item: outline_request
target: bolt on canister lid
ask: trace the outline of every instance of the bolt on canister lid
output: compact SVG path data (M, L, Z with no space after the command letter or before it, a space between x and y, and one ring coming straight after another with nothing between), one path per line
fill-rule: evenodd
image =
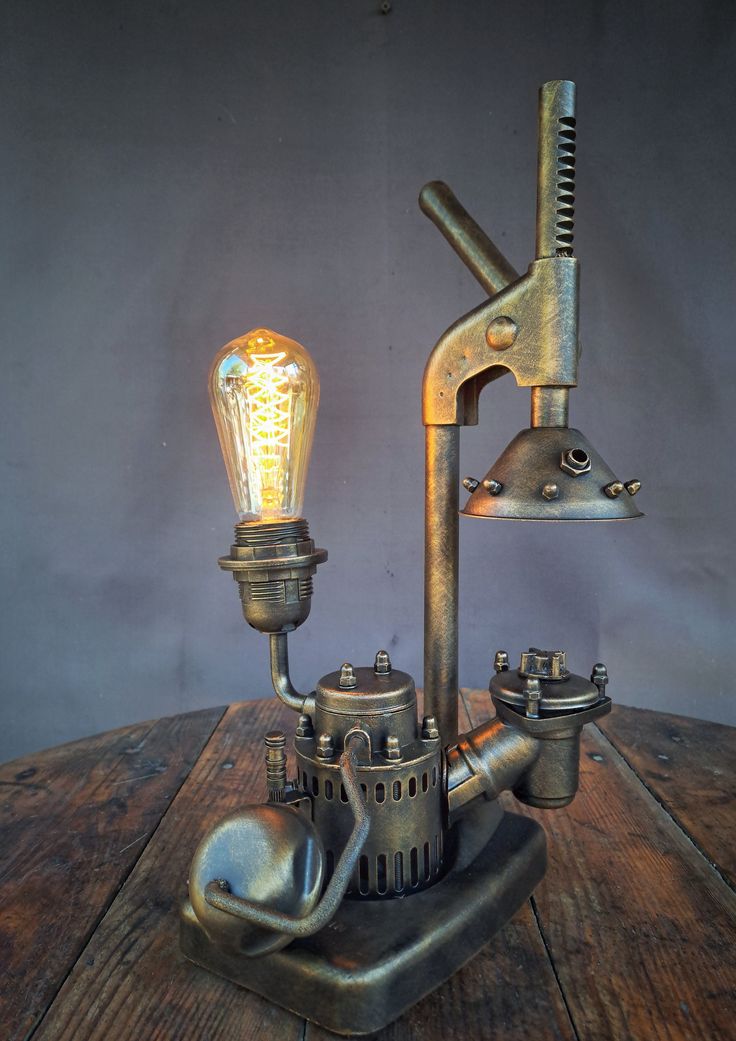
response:
M354 667L346 662L340 670L327 674L317 683L315 691L315 705L320 709L344 715L358 715L363 716L376 715L410 708L415 710L416 696L414 681L408 673L392 668L388 672L377 671L376 667Z
M342 688L354 688L357 684L357 679L352 664L346 662L341 666L339 682L339 686Z
M374 673L381 675L390 674L392 670L392 664L388 652L385 650L379 650L376 655L374 666Z

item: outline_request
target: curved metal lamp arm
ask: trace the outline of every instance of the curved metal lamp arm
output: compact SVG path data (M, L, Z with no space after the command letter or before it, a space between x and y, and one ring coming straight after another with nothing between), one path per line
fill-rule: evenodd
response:
M307 916L300 918L281 912L269 909L236 896L223 887L228 885L222 880L215 880L206 885L205 896L207 903L221 911L245 920L252 924L294 937L304 937L312 935L327 925L336 912L346 892L353 872L368 835L370 824L361 788L357 781L355 753L347 747L339 760L340 773L354 818L353 829L326 890L319 903Z
M270 662L272 683L275 693L283 703L296 712L310 714L314 709L314 694L305 695L301 693L293 686L289 672L287 633L270 633Z

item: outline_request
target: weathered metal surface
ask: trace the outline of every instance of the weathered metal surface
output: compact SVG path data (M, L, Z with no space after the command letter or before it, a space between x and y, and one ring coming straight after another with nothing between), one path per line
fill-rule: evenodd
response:
M382 1041L435 1041L455 1035L479 1041L599 1041L693 1041L730 1039L736 1008L733 987L736 911L733 892L719 875L731 880L736 831L734 755L735 728L617 705L600 724L621 755L591 727L584 736L580 794L570 808L556 813L529 810L547 831L550 861L546 878L530 902L462 969L377 1036ZM0 896L6 909L0 927L5 974L0 982L0 1036L11 1041L140 1041L141 1033L152 1038L205 1038L222 1041L277 1037L286 1041L330 1041L328 1032L213 974L199 970L178 953L178 919L172 912L172 894L181 894L191 850L213 820L263 795L262 733L292 723L292 714L273 698L232 707L160 822L151 784L173 794L165 772L148 781L120 785L140 772L156 730L136 755L123 753L141 743L151 724L32 755L0 768L0 809L5 815L0 857ZM136 837L135 820L150 816L152 838L122 889L101 886L108 869L120 866L108 857ZM10 912L20 884L24 893L46 898L34 917ZM491 707L487 690L465 695L475 715L462 729L484 722ZM100 824L99 809L124 788L128 811ZM76 879L82 902L69 900L68 876ZM19 1009L44 1017L35 1030ZM179 735L180 719L160 723ZM24 862L22 878L13 868Z
M531 429L518 435L482 481L468 480L473 494L462 513L478 517L547 520L620 519L641 516L631 500L641 483L633 478L612 497L618 479L578 431L568 431L569 389L577 384L579 285L577 262L572 256L575 149L575 86L567 81L550 81L540 89L536 259L521 278L443 183L433 181L422 190L420 205L488 293L496 294L453 324L432 351L424 375L422 398L426 433L424 682L428 709L436 717L445 743L453 743L457 732L454 707L458 683L458 561L459 535L455 514L458 502L460 426L477 423L479 394L486 384L507 372L531 391ZM583 453L590 465L574 471L569 453Z
M426 445L424 601L424 687L425 711L436 718L443 745L453 744L457 736L459 552L459 426L429 426L425 429Z
M350 668L354 685L347 689L341 686L344 670L323 676L315 690L314 735L295 738L299 784L311 797L314 822L324 842L329 865L334 864L351 828L351 817L340 782L336 757L350 738L359 758L356 769L372 825L348 890L351 898L388 899L413 893L436 883L443 867L445 837L442 747L437 729L427 720L419 727L414 682L406 673L392 669L387 653L379 651L374 668Z
M512 814L505 815L488 843L468 866L450 873L433 888L400 900L364 902L345 900L328 929L265 957L252 959L229 955L209 940L188 908L184 909L181 926L181 947L190 960L340 1034L367 1034L382 1028L457 971L502 927L528 897L545 872L545 846L543 833L536 824ZM474 831L475 820L467 828Z
M478 397L483 386L504 371L532 390L531 428L517 437L482 482L466 477L469 515L521 519L614 519L640 515L631 502L640 481L620 482L577 430L568 430L569 389L577 384L579 270L572 255L575 148L574 84L554 80L540 91L536 260L520 278L444 185L433 183L422 192L421 205L493 298L454 323L429 356L423 383L423 419L427 428L425 532L425 719L419 726L412 677L393 672L387 653L379 652L373 669L356 669L348 662L318 683L314 696L299 695L289 679L286 635L309 614L312 574L326 554L315 549L303 519L275 526L238 524L232 555L220 562L240 583L245 618L270 637L273 687L284 702L301 713L295 742L299 774L294 783L284 781L285 759L275 754L268 759L270 814L290 815L306 835L282 838L287 879L279 876L279 827L265 857L247 837L263 808L247 809L213 830L199 848L205 851L235 821L220 875L212 864L197 872L182 912L182 948L191 959L321 1024L343 1033L367 1033L382 1027L455 970L487 939L544 871L544 847L501 809L498 798L508 788L527 805L552 809L567 806L578 789L581 728L610 710L602 666L590 682L567 672L562 652L528 651L515 673L499 653L491 689L499 718L457 740L459 427L477 421ZM297 864L303 839L312 852L320 880ZM292 794L311 818L287 804ZM253 926L273 931L272 938L252 934ZM324 870L326 889L316 903Z
M317 548L309 535L308 523L303 517L279 522L241 522L235 526L235 540L229 556L220 558L218 562L221 569L231 572L238 583L244 616L249 625L263 633L284 634L294 630L306 620L311 609L312 579L318 565L327 559L327 550Z
M605 491L617 479L607 464L580 431L565 427L536 427L521 431L510 443L491 467L462 510L464 516L509 520L562 521L624 520L642 516L631 494L620 484L620 494L613 497ZM574 473L564 461L570 452L588 460L586 467ZM484 483L494 481L503 485L499 494L490 494ZM556 495L545 494L545 487L556 486Z
M494 367L511 372L520 387L574 387L577 383L578 335L578 261L571 257L536 259L520 279L454 323L437 343L425 368L423 387L423 420L425 424L449 424L468 425L477 423L477 380ZM518 330L513 342L504 349L494 350L487 341L489 325L501 318L512 320Z
M574 224L576 133L576 86L570 81L555 80L544 83L539 92L537 191L536 258L572 255Z
M487 293L491 297L519 278L519 274L488 236L464 208L447 185L440 181L433 181L424 186L419 197L420 208L442 233L450 245Z
M317 933L330 923L344 898L370 830L371 822L358 779L356 758L352 748L346 747L340 758L338 776L352 815L352 828L340 852L339 860L320 897L327 862L322 836L310 819L292 806L247 806L227 822L235 825L233 837L228 836L225 853L220 863L209 862L208 848L222 827L222 822L200 844L205 863L198 865L196 881L190 877L190 903L212 942L238 956L260 956L262 952L282 948L295 937L306 937ZM264 809L282 815L279 821L263 819ZM235 872L241 893L234 892L231 872ZM254 822L258 830L254 839Z
M309 817L290 805L264 803L244 807L221 820L204 838L195 852L189 872L188 887L193 912L210 939L235 955L259 956L288 945L291 937L241 913L236 901L256 901L271 913L306 918L316 907L322 889L325 861L323 844ZM220 892L220 901L211 898L208 889L210 883L227 879L227 888Z

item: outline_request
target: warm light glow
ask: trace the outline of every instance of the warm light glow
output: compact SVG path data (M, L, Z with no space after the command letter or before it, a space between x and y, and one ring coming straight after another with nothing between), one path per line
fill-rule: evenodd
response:
M319 398L319 383L315 367L306 349L296 342L267 329L256 329L231 342L216 355L210 375L211 402L235 505L241 520L275 520L298 516L302 510L304 488Z
M285 467L288 460L290 437L290 400L288 380L278 364L286 357L283 352L270 354L253 352L250 356L254 364L245 385L245 389L250 417L250 446L255 466L261 482L262 515L266 517L282 509L281 492Z

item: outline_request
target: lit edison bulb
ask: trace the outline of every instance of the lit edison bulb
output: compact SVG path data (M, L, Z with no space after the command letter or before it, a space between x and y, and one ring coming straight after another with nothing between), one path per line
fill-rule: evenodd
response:
M319 382L316 368L306 349L298 343L268 329L255 329L223 347L215 357L210 374L210 398L233 497L241 521L273 521L300 516L319 399Z

